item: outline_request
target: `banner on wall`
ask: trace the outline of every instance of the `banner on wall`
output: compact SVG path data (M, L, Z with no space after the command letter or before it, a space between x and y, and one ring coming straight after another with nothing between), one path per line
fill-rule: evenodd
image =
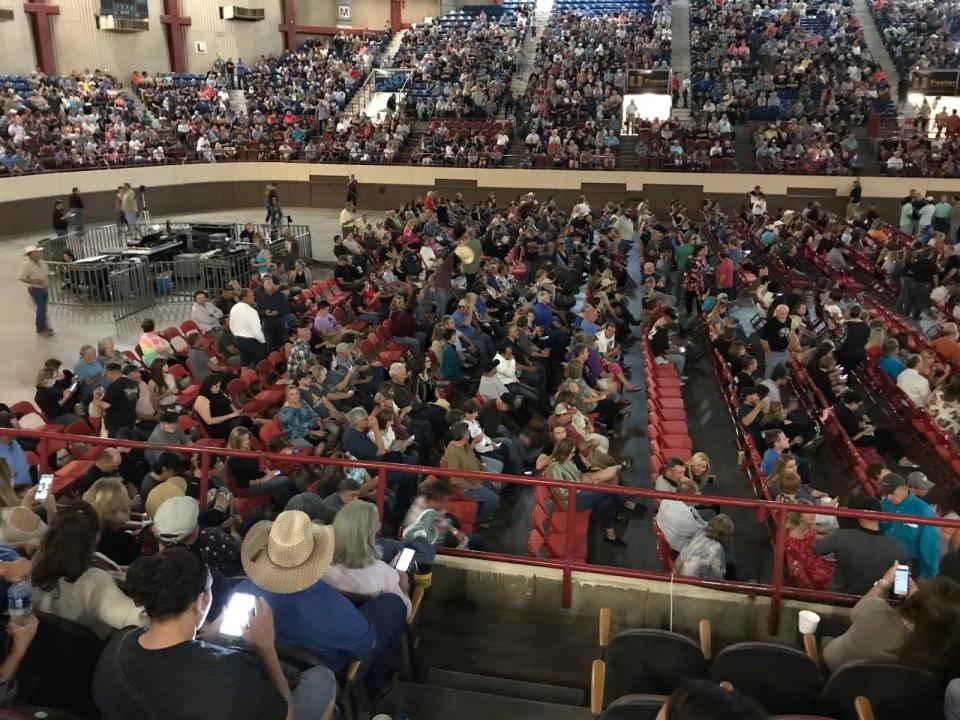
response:
M627 84L625 92L629 94L638 94L651 93L668 94L671 73L670 69L627 69Z
M952 69L931 69L929 70L918 70L913 73L910 91L930 96L960 96L960 70Z
M338 4L337 22L337 26L344 27L351 27L351 6L348 4L342 4Z

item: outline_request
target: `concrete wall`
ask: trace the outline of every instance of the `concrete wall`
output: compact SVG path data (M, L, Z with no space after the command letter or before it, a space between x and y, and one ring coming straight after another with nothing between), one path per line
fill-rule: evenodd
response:
M390 0L350 0L351 12L351 27L381 30L390 17ZM297 4L297 21L301 24L324 26L334 26L337 21L337 0L300 0ZM422 21L426 17L438 16L440 9L440 0L405 0L402 12L402 20L407 23L414 23Z
M191 25L184 32L188 72L204 72L209 68L218 55L224 59L242 57L248 64L262 55L278 55L282 50L282 37L278 30L281 19L280 3L276 0L180 0L181 13L191 17ZM232 3L247 8L261 8L265 10L265 20L256 22L222 20L219 15L219 7ZM195 44L198 40L207 43L207 54L196 53Z
M5 7L13 10L14 17L12 21L0 22L0 74L25 74L34 70L36 66L36 57L28 20L24 11L22 2L4 3Z
M149 0L149 16L150 30L146 32L122 33L99 30L96 25L96 16L100 5L99 0L72 0L59 3L60 14L52 20L56 63L59 73L98 68L114 73L126 84L133 69L147 70L151 73L170 70L167 45L159 17L163 12L163 0Z
M610 577L593 573L574 573L571 609L561 607L561 571L466 558L442 557L434 568L431 596L418 622L418 633L428 645L432 661L447 669L502 675L497 663L508 663L511 677L561 685L587 686L590 662L597 656L599 608L612 609L612 634L631 628L670 629L698 641L698 622L703 618L711 622L713 655L731 643L749 640L775 641L800 648L797 618L800 609L810 609L825 617L847 617L847 608L783 601L779 632L774 637L766 634L769 599L675 584ZM471 628L463 637L463 647L458 640L449 651L442 647L444 627L449 644L451 622ZM501 629L486 617L510 618ZM477 638L477 628L481 628L483 637Z
M582 193L592 202L650 200L658 212L664 212L673 199L679 199L690 208L696 208L705 197L719 202L728 210L738 210L744 203L746 192L759 184L767 195L771 212L786 207L798 209L811 200L818 200L828 211L843 212L851 182L846 178L763 175L630 172L570 172L546 170L479 170L409 166L372 166L293 163L221 163L53 173L0 179L0 234L13 235L47 228L53 199L66 196L75 185L88 197L90 222L111 220L114 190L123 182L149 187L150 206L155 218L174 212L201 211L261 205L266 182L279 182L283 206L341 208L346 178L354 172L360 184L360 207L376 212L406 203L434 188L449 196L460 192L467 201L480 200L492 191L502 198L536 190L543 198L552 195L562 207L571 207ZM875 202L881 214L894 223L899 216L900 200L913 188L931 195L960 194L960 180L878 178L862 178L864 202Z

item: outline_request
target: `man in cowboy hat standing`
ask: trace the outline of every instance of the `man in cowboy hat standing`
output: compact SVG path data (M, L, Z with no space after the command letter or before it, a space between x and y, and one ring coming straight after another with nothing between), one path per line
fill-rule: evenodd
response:
M28 292L36 307L36 315L35 324L37 333L44 336L50 336L54 334L48 323L47 312L48 291L47 287L49 275L48 267L41 257L41 248L32 245L25 248L25 258L18 273L19 280L28 286Z
M273 611L277 643L295 645L319 656L335 674L341 675L351 661L357 659L361 661L359 676L364 678L369 690L375 693L387 688L391 662L406 621L406 608L400 597L385 593L370 599L358 608L321 579L333 560L334 534L332 527L312 523L304 511L291 510L280 513L274 521L260 521L248 531L241 549L241 561L248 578L238 585L237 592L250 593L264 598Z

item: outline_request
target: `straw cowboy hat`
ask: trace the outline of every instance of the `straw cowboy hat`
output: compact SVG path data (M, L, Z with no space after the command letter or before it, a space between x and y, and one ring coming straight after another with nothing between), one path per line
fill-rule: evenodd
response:
M182 477L174 476L153 488L146 499L145 504L145 510L150 517L154 518L161 505L167 500L171 498L184 496L186 494L187 482Z
M454 251L454 253L460 260L464 264L469 265L473 263L475 259L475 253L471 248L465 245L458 245Z
M334 549L334 535L332 526L314 524L306 513L294 510L280 513L274 521L260 521L248 531L241 548L241 563L246 574L256 585L270 592L282 594L289 594L301 591L314 585L331 565Z

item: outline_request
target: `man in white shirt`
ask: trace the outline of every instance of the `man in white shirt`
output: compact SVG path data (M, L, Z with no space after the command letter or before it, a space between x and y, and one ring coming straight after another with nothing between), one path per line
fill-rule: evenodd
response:
M517 363L513 353L513 348L507 344L503 344L493 359L497 364L495 369L498 376L510 392L519 394L532 403L541 403L542 399L533 387L523 384L518 377L516 367Z
M196 291L194 297L194 302L191 308L190 317L192 321L196 323L199 329L202 333L206 333L220 329L221 325L220 321L223 316L223 312L215 305L208 300L204 291Z
M254 292L248 288L243 290L240 300L230 311L229 318L230 329L234 336L238 347L243 367L255 367L258 362L266 358L268 350L262 328L261 319L255 305Z
M922 408L926 407L931 390L929 381L916 370L922 359L918 353L907 358L906 367L897 377L897 385L910 399L917 407Z
M615 336L616 330L616 324L608 322L604 324L600 331L596 335L596 350L606 359L612 359L613 355L618 355L620 350L617 344Z
M495 399L510 391L499 374L497 374L498 360L494 359L483 363L482 368L483 373L480 379L478 393L485 401Z
M707 522L693 506L680 500L662 500L655 519L660 529L672 550L679 552L706 526ZM698 494L697 484L684 476L679 482L677 490L681 494Z

